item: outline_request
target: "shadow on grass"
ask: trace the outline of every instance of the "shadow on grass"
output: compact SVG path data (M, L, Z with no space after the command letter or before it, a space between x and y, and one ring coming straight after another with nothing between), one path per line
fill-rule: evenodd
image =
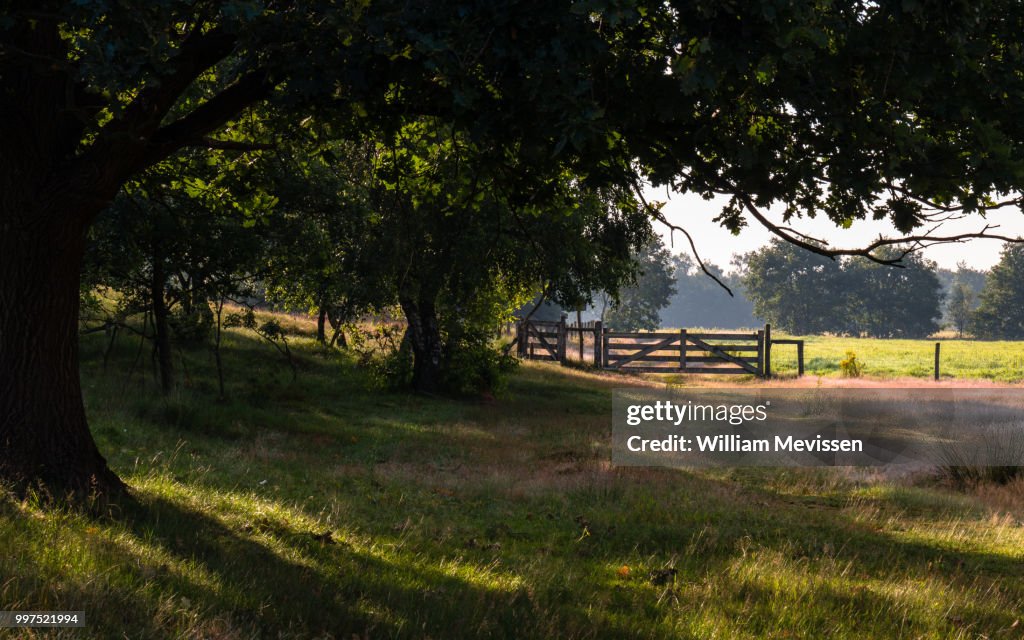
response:
M292 530L280 524L266 523L260 532L274 537L276 550L243 532L236 531L213 518L160 497L144 496L119 519L135 536L180 559L197 564L214 577L215 589L173 574L166 566L149 567L148 571L160 585L160 592L187 592L216 612L231 612L236 624L264 636L335 637L387 637L434 634L438 637L516 637L535 615L532 603L525 591L492 589L475 584L433 568L398 564L354 549L343 540L323 540L313 532ZM452 629L452 621L459 619L459 611L491 610L486 629Z
M840 504L821 507L784 498L781 492L679 470L640 474L593 471L598 486L563 484L555 463L542 457L558 450L567 461L607 462L611 387L625 382L582 383L564 371L529 368L493 406L363 391L353 379L312 378L303 394L287 391L242 415L244 400L202 416L203 400L196 399L198 415L141 418L150 437L173 441L181 437L196 441L218 468L213 473L186 474L188 483L227 496L265 477L282 486L277 498L295 502L314 492L319 499L300 508L311 520L317 520L316 504L342 503L343 526L362 532L377 546L393 544L395 520L427 521L403 533L403 552L391 553L322 542L279 521L254 532L234 529L218 518L163 498L142 496L138 510L121 519L136 539L147 540L183 562L196 562L211 579L202 584L151 566L156 593L191 590L212 615L236 610L238 623L266 635L368 634L372 637L680 637L678 612L667 611L645 579L623 584L614 580L614 567L637 558L676 563L680 582L700 583L712 576L725 585L721 600L708 605L724 613L755 607L763 631L789 629L787 608L809 606L802 631L839 623L848 637L929 632L935 637L955 635L958 623L995 633L1020 616L1021 566L1011 555L973 550L967 545L914 539L864 524ZM989 602L949 604L949 620L927 618L928 608L907 597L887 594L890 586L928 580L968 594L992 589ZM782 558L796 580L823 583L797 595L782 585L730 579L732 569L760 550ZM492 587L450 569L453 561L481 570L499 563L514 586ZM496 553L465 548L465 539L509 524L516 531ZM270 432L282 434L261 453L217 442ZM438 467L460 468L473 470L448 474L457 487L452 498L431 494ZM488 487L483 471L506 464L507 486ZM851 576L835 579L849 591L826 584L836 563L851 563ZM537 490L513 498L517 474L536 481ZM348 486L328 472L335 464L357 467ZM456 536L438 542L436 530L452 522ZM549 512L553 519L520 526L527 515ZM231 432L232 419L249 421L239 433ZM737 634L754 632L738 624L722 623ZM585 537L575 517L589 520ZM181 479L181 464L167 468ZM835 610L850 612L836 623Z

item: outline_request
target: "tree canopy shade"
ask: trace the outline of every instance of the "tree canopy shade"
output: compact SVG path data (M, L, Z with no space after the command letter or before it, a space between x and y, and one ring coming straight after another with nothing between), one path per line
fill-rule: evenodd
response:
M726 192L732 199L719 220L738 232L750 217L793 244L823 255L860 255L888 263L902 255L877 251L892 244L912 249L950 239L926 226L938 217L1013 203L1024 179L1024 79L1019 35L1024 29L1024 5L1008 0L969 3L891 2L574 0L340 3L326 0L287 2L152 0L134 2L13 0L0 13L0 269L0 476L21 485L38 481L77 492L120 486L89 436L79 388L76 347L77 284L86 230L128 179L184 148L245 148L285 138L309 113L332 123L337 132L378 131L390 136L420 116L437 118L472 142L486 166L510 166L504 191L515 210L543 201L566 169L592 189L637 189L644 179L707 195ZM760 210L774 203L786 205L785 226L795 215L824 215L843 227L862 217L888 218L908 238L877 241L867 248L834 249L769 220ZM240 126L242 113L256 105L271 117L255 133ZM997 234L981 227L973 236Z

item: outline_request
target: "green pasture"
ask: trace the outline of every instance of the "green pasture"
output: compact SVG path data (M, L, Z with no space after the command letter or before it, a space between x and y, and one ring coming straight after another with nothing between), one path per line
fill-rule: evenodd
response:
M1024 623L1024 504L1021 485L953 490L934 478L888 479L850 471L621 469L610 466L610 391L622 378L537 363L524 365L497 397L459 401L374 390L344 354L321 354L304 335L290 338L300 363L298 381L266 345L234 330L227 335L228 398L218 402L211 354L200 347L180 352L185 387L165 399L157 393L147 352L129 378L137 346L126 338L102 368L103 335L89 336L83 343L84 391L94 433L113 467L128 482L136 499L103 519L42 507L34 500L0 502L0 603L3 609L85 610L87 628L57 632L0 631L3 637L118 638L817 638L1018 638ZM912 343L824 339L808 342L811 370L833 374L831 360L852 345L872 373L908 371ZM1008 368L1009 358L989 343L992 359Z
M934 355L936 342L940 343L940 374L942 378L969 379L984 379L1002 382L1018 382L1024 379L1024 341L986 341L963 339L922 340L857 338L826 336L791 336L805 340L805 375L838 376L842 374L839 363L852 351L863 366L865 376L884 378L906 377L931 378L934 374ZM796 347L791 345L776 345L772 352L772 367L781 374L796 374Z

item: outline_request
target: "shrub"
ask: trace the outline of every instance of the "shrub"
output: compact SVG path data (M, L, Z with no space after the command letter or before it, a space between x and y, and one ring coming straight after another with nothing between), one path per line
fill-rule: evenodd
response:
M846 351L846 358L840 361L839 365L842 376L849 378L856 378L861 377L863 370L863 363L857 360L856 354L852 351Z
M456 395L467 396L497 391L502 388L505 375L514 370L518 363L518 359L503 352L493 344L493 337L488 329L469 329L461 326L458 334L448 333L444 336L444 362L441 386L444 391ZM396 389L408 388L412 382L413 358L411 350L404 340L404 327L396 324L376 326L370 329L353 328L349 348L356 354L358 365L368 372L371 386L379 388Z
M384 324L368 329L364 329L355 324L350 327L349 349L357 356L358 365L368 372L371 386L381 388L400 389L408 386L412 378L413 362L411 350L403 344L404 328L394 324Z
M179 306L170 312L168 320L175 337L180 342L194 345L201 343L208 338L214 327L214 316L208 305L202 304L188 311Z
M484 392L492 392L500 390L503 386L505 375L514 370L518 364L518 359L497 349L488 342L475 341L468 343L448 345L447 365L445 373L444 387L452 393L460 395L471 395Z

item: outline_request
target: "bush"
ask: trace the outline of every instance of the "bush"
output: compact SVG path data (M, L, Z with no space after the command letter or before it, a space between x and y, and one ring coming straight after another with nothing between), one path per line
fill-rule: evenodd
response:
M857 360L856 354L852 351L847 351L845 359L841 360L839 364L841 375L847 378L860 378L863 372L863 364Z
M168 321L176 339L183 343L196 345L203 342L212 332L214 325L214 316L208 305L202 303L187 313L182 307L177 307L170 312Z
M497 349L490 344L473 343L448 345L447 363L444 382L444 388L454 394L467 395L499 391L504 385L505 376L515 370L518 365L518 359Z
M497 391L502 388L505 375L514 370L518 363L518 359L495 348L489 331L463 331L455 338L450 334L445 335L442 389L450 394L465 396ZM358 363L369 375L371 386L396 390L408 388L412 383L413 363L412 351L404 341L404 326L393 324L366 329L355 327L351 333L350 350L356 354Z
M364 329L357 325L350 325L348 348L357 356L357 364L368 373L370 386L376 388L400 389L407 387L411 383L413 362L411 352L402 341L405 330L398 325L386 324L376 326L370 329Z

